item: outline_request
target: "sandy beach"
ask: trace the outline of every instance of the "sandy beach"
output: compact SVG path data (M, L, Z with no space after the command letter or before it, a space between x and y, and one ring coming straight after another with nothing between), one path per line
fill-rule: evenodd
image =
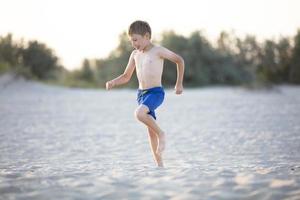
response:
M52 86L22 79L14 80L8 75L0 77L0 200L21 199L106 199L170 199L174 200L189 199L261 199L268 200L281 199L296 200L300 198L300 87L292 86L277 86L270 90L249 90L239 87L211 87L185 90L182 96L175 95L172 90L167 89L165 102L157 111L158 121L166 132L167 142L166 150L164 154L165 168L159 168L155 166L150 150L146 128L135 119L133 113L136 106L136 90L126 89L107 91L100 89L74 89Z

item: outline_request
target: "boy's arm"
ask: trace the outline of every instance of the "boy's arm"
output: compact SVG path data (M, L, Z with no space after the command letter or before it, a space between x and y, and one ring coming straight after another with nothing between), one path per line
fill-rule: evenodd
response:
M176 94L181 94L183 91L183 84L184 70L185 66L183 58L175 53L167 49L168 48L161 47L159 54L162 59L167 59L175 63L176 63L177 67L177 79L175 87L175 90Z
M109 90L116 86L121 85L127 83L130 79L132 75L135 68L135 64L134 57L135 51L133 51L130 57L126 68L123 74L122 74L116 78L107 82L106 83L106 89Z

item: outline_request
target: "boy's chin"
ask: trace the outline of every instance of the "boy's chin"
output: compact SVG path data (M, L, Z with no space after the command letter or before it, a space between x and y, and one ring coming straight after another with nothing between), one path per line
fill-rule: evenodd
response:
M138 47L140 48L137 48L138 51L144 51L144 48Z

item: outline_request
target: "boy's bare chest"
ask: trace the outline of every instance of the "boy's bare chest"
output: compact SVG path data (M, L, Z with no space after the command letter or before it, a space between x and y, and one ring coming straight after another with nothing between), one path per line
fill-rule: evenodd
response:
M150 54L139 54L141 55L137 55L135 59L136 65L136 66L138 69L139 70L143 70L144 68L148 68L159 67L161 59L159 59L156 55Z

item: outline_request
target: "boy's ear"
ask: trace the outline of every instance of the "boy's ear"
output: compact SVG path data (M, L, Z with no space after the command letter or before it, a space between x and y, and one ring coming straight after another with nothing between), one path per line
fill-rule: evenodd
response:
M150 40L150 35L147 31L144 36L146 38Z

